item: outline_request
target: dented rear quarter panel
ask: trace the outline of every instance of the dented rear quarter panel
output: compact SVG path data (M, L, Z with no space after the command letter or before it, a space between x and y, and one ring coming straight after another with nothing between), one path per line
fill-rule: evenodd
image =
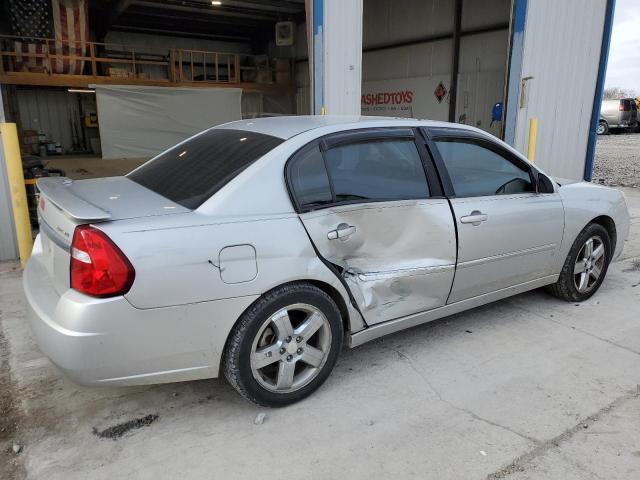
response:
M348 296L339 280L318 258L296 214L285 214L247 218L229 217L212 219L195 212L191 214L143 220L106 223L101 227L126 254L137 272L132 289L124 296L135 307L144 309L189 304L238 297L260 295L281 284L299 280L317 280L331 285L348 301ZM235 250L236 254L220 263L222 251L235 246L251 246ZM359 327L358 319L351 314L355 329ZM255 274L251 274L251 266L255 262Z

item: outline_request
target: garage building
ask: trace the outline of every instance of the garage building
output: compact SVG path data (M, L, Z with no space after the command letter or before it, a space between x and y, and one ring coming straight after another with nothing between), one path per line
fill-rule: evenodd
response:
M3 3L0 25L1 122L16 122L22 155L45 156L50 166L63 168L68 176L81 179L91 168L103 175L119 175L167 147L207 127L235 119L271 115L312 114L354 114L425 118L470 124L494 134L527 155L533 138L532 125L536 125L535 162L554 176L590 180L615 0L318 0L10 0ZM16 237L4 156L0 153L0 259L17 258Z

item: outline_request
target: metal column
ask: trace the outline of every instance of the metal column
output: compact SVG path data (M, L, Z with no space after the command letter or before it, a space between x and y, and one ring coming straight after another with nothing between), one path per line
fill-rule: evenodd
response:
M523 52L524 46L524 39L527 10L527 0L514 0L512 11L510 46L508 66L505 106L503 110L503 121L504 141L515 147L516 126L521 84Z
M312 45L310 45L310 58L312 59L313 113L317 115L324 113L324 43L323 38L324 8L324 0L311 0L312 8Z
M615 0L607 0L605 23L603 28L602 41L599 66L593 105L590 129L589 133L583 179L590 182L592 179L593 168L597 138L596 130L599 122L601 106L609 54L615 8Z
M13 213L11 205L6 166L2 145L0 145L0 261L5 260L14 260L18 258L18 253L15 226L13 220ZM4 93L0 85L0 123L5 122L3 95Z
M312 57L313 109L314 114L349 115L360 115L360 105L362 74L362 0L350 0L346 3L342 0L312 0L312 45L309 50Z
M457 83L458 82L459 66L460 48L461 26L462 14L463 0L456 0L455 6L453 32L453 48L452 65L450 85L449 106L449 122L456 122Z

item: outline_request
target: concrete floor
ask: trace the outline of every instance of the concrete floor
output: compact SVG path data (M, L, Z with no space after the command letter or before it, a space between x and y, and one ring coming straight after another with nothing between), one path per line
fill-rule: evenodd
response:
M612 265L600 292L583 304L564 303L538 290L375 341L354 350L344 350L331 377L320 390L304 402L279 410L260 409L242 400L222 379L136 388L82 388L69 383L37 350L27 326L19 273L14 264L0 264L0 373L1 429L0 478L64 479L175 478L187 479L218 478L374 479L378 478L463 479L638 479L640 472L640 189L625 189L634 223L623 258ZM99 433L117 434L124 422L139 419L150 425L129 431L119 438L100 438ZM10 452L13 442L24 447L20 454ZM263 424L253 424L260 412L267 413Z

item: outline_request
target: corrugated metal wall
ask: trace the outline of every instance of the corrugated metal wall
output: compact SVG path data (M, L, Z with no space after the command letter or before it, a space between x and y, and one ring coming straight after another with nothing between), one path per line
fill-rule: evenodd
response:
M72 150L77 143L81 128L79 108L77 94L71 94L64 89L29 88L27 89L18 89L17 93L20 122L22 130L33 130L44 133L50 141L60 143L65 152Z
M555 176L577 179L582 179L584 170L588 137L597 77L606 7L606 0L529 0L525 33L522 72L522 78L533 77L527 84L527 103L520 106L517 118L515 147L522 152L526 152L529 130L529 118L538 118L538 130L536 150L536 162L545 170Z

